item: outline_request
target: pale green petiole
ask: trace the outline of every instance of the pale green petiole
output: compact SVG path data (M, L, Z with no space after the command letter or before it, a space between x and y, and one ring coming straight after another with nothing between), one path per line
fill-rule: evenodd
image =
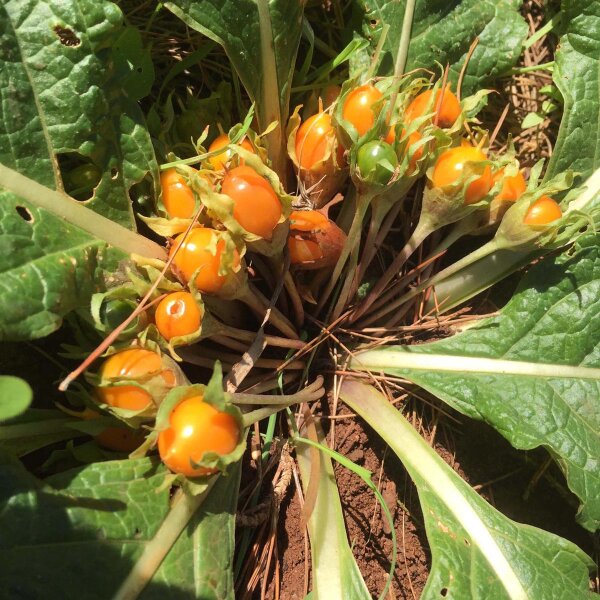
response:
M128 254L135 254L154 259L166 260L167 256L165 249L149 239L132 231L97 213L65 194L48 188L0 163L0 185L5 189L11 192L35 206L43 209L114 247Z
M385 348L359 353L351 360L350 367L356 370L378 372L391 369L465 373L484 373L508 375L516 375L546 378L550 377L600 380L600 368L594 368L557 364L550 364L466 356L459 356L439 354L428 354L411 352L410 347L396 347L387 351Z

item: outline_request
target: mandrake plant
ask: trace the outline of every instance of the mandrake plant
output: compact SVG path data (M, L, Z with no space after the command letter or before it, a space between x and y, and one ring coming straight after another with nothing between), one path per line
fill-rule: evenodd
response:
M599 282L597 131L597 42L594 33L597 2L566 2L535 32L529 32L517 0L437 2L415 1L334 3L335 26L323 25L324 8L286 0L123 2L80 0L3 2L0 192L3 373L0 378L3 563L0 581L5 598L264 598L277 546L279 506L293 484L303 501L300 518L310 542L310 598L387 598L394 579L398 547L392 514L370 472L330 446L326 414L341 403L374 430L401 461L417 489L432 561L421 598L590 598L593 560L570 540L506 517L471 488L415 430L384 384L394 378L419 386L462 415L489 423L518 450L544 447L562 471L580 526L593 533L600 523L598 472L600 418L597 303ZM552 73L554 98L564 111L551 159L523 162L502 115L489 131L482 116L499 79L537 70ZM367 589L348 539L333 463L356 473L379 501L392 538L388 577L378 589ZM449 311L476 312L479 293L529 265L511 299L492 317L455 319ZM552 31L562 36L553 63L518 68L521 53ZM406 327L441 339L406 344ZM547 106L525 126L559 109Z

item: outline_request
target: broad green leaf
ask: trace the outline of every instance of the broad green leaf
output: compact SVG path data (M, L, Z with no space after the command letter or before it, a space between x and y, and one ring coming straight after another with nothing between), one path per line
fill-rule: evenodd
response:
M83 162L100 171L100 180L85 206L130 229L135 227L129 194L130 187L158 168L140 108L123 92L119 73L113 55L113 47L124 31L121 12L113 2L91 0L1 1L0 6L0 88L3 100L0 106L0 163L54 190L63 191L60 164ZM0 339L29 339L44 336L58 328L64 315L85 303L100 283L101 269L114 271L121 254L106 248L103 242L7 191L0 193L0 313Z
M263 131L273 122L280 124L268 137L270 147L269 154L281 179L285 176L285 127L287 123L292 79L301 32L304 3L296 0L170 0L164 4L189 26L205 35L223 47L251 99L255 102L259 128Z
M331 460L324 452L318 452L320 464L319 468L318 491L315 506L308 521L308 529L311 543L312 587L312 599L317 600L354 600L371 598L348 542L341 503ZM311 453L315 450L307 444L297 443L297 457L305 493L312 473L311 466ZM322 432L320 432L321 443L324 443Z
M471 43L479 36L479 43L469 63L463 84L464 93L470 94L484 83L491 81L516 63L519 57L528 29L519 11L522 0L417 0L414 17L406 71L419 68L436 70L438 65L450 65L450 80L456 83ZM393 62L399 45L406 0L360 0L365 10L363 34L370 41L373 48L377 45L384 25L390 26L383 48L384 52L380 73L389 74L393 72Z
M523 280L515 295L499 316L488 320L462 333L441 341L413 346L393 346L361 353L351 362L354 368L385 372L404 377L418 384L466 415L488 422L517 448L531 449L541 445L547 448L563 470L570 488L581 500L579 522L588 529L596 530L600 523L600 330L600 236L592 235L582 239L573 251L556 258L549 258L534 267Z
M553 78L563 96L564 102L564 111L559 133L549 165L546 177L550 177L567 169L573 169L587 178L600 164L600 0L564 0L561 4L562 16L561 22L565 24L565 29L556 52Z
M0 421L13 418L24 412L29 406L33 397L33 391L26 381L18 377L7 375L0 375Z
M111 598L159 527L169 511L170 495L168 486L163 486L166 471L156 460L146 459L116 461L99 463L52 477L44 484L26 472L20 463L3 458L0 468L0 486L3 510L0 516L0 527L3 533L0 542L0 589L6 598L84 598L91 600ZM227 477L221 477L195 517L179 538L140 597L144 600L166 597L181 600L193 597L220 600L233 598L231 565L233 546L233 522L240 473L234 471Z
M346 404L369 423L401 460L417 487L432 557L431 572L421 596L423 600L444 598L457 600L482 599L538 600L544 598L567 598L578 599L598 597L589 592L589 572L593 567L593 561L574 544L558 536L530 526L517 523L504 516L483 499L444 462L388 400L372 387L355 381L344 381L340 395Z

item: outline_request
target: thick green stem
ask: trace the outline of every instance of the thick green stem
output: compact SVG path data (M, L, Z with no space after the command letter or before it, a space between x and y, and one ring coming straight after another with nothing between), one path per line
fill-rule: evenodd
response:
M495 252L455 274L448 277L436 285L436 293L435 302L433 296L429 298L425 305L425 313L437 308L439 315L468 300L532 261L537 254L525 251L513 251L505 249Z
M396 84L390 102L390 117L396 102L398 91L398 83L404 72L408 56L408 52L411 38L411 33L416 0L407 0L404 15L400 40L398 51L395 62L394 77Z
M272 123L277 121L278 125L266 137L269 154L273 167L284 187L287 187L287 175L286 160L287 154L285 150L284 135L287 117L281 114L281 92L278 80L278 72L273 44L274 36L271 22L270 5L269 0L257 0L261 43L260 53L262 80L261 98L257 102L257 115L261 129L264 130Z
M456 241L466 234L474 229L473 224L467 224L466 220L462 220L454 226L450 232L423 261L421 265L426 265L431 266L436 256L438 256ZM413 270L397 280L391 287L372 304L371 309L373 311L385 306L399 294L423 269L413 269ZM380 313L376 312L372 315L373 320L377 319Z
M317 306L317 313L321 310L331 294L338 281L353 248L360 244L362 226L364 217L373 197L371 194L367 194L357 196L357 203L355 212L351 227L339 258L336 264L327 286L320 296L319 302Z
M119 589L113 597L113 600L134 600L138 597L152 578L178 538L202 503L217 480L217 476L213 476L208 482L205 490L201 494L192 496L181 489L177 492L175 500L171 509L153 539L146 545L142 554Z
M423 241L433 230L428 220L421 218L412 235L404 247L378 281L365 300L359 306L351 319L355 321L362 316L377 299L392 279L396 276L400 274L400 271L406 262Z
M166 260L167 256L165 249L154 242L118 224L88 208L67 195L50 189L0 163L0 185L6 190L11 192L35 206L46 210L62 220L72 224L96 238L128 254L136 254L149 258Z
M258 394L236 393L232 395L234 403L242 405L258 405L289 406L296 403L309 402L321 398L324 392L323 385L323 376L318 376L314 382L296 394L288 395L266 395Z
M358 262L359 244L356 244L352 249L345 276L337 301L331 313L328 317L328 321L335 321L342 313L347 304L352 298L356 289L354 285Z
M321 387L317 387L319 388L306 394L307 390L294 395L288 396L273 397L274 399L281 398L287 398L282 402L272 402L272 406L267 406L247 413L243 415L243 423L246 428L254 423L269 417L287 407L305 402L311 402L317 400L323 396L325 390ZM320 377L319 386L323 383ZM246 395L247 398L253 395ZM316 381L313 387L318 382ZM237 396L243 396L241 394Z

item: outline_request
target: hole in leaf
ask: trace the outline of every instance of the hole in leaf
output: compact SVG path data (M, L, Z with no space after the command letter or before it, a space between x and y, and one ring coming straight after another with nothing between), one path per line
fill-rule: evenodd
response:
M62 44L68 47L76 47L81 44L81 40L77 36L73 30L67 27L63 27L59 25L54 26L54 30Z
M440 594L442 597L446 597L448 593L448 588L442 588L440 592Z
M374 28L378 26L379 22L377 19L371 19L369 22L371 26L372 27Z
M29 222L33 222L33 216L29 210L26 207L22 206L15 206L16 210L19 215L24 221Z
M112 167L110 172L111 174L111 178L114 180L118 178L119 172L117 168L116 167Z
M58 163L64 188L66 193L77 200L82 201L89 200L93 196L95 187L97 186L101 179L102 174L99 168L87 158L77 153L64 153L57 155Z

